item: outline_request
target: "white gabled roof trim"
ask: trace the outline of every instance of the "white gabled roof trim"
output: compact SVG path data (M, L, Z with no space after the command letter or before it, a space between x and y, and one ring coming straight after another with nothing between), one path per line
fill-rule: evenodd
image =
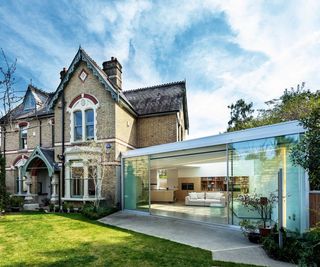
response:
M123 159L124 158L162 153L178 151L190 149L207 147L212 146L228 144L237 142L248 141L272 137L295 134L302 133L306 131L299 123L299 121L290 121L281 123L253 128L239 131L224 133L216 135L195 139L188 140L184 141L160 145L137 149L126 152L122 154Z

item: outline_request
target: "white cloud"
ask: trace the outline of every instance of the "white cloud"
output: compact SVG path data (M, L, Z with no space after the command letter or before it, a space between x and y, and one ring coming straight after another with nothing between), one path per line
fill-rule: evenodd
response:
M191 138L218 133L226 129L229 113L227 106L241 97L254 102L260 108L264 101L280 96L284 89L305 81L309 87L316 89L320 81L318 73L320 66L320 44L319 17L320 1L235 1L164 1L158 2L129 0L110 2L81 2L81 5L63 2L74 13L62 23L74 23L78 20L79 24L74 24L75 35L66 41L61 32L62 28L55 28L55 24L37 11L31 14L33 19L25 23L24 18L26 7L15 8L14 14L5 9L0 12L3 24L7 24L9 28L19 36L19 40L9 38L6 42L15 55L19 55L20 63L32 70L43 83L47 84L49 88L54 88L58 81L58 72L65 64L69 64L81 40L83 46L94 59L100 64L111 56L117 56L123 66L123 80L124 88L133 88L156 84L168 81L157 64L157 57L170 63L171 58L165 59L167 52L173 48L177 37L193 27L205 17L218 15L223 13L233 32L221 37L225 43L231 43L238 46L242 53L234 54L225 47L215 46L216 25L209 25L210 31L191 42L180 58L175 58L175 73L169 77L175 80L187 79L188 100ZM45 59L40 58L38 51L49 56ZM202 29L198 28L196 32L201 33Z

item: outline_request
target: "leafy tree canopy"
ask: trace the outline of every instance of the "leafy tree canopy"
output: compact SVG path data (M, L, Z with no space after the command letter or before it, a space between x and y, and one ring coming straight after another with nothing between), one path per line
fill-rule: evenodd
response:
M309 90L305 89L305 82L295 88L285 89L282 95L278 99L274 99L266 102L267 108L258 110L256 116L253 116L252 103L248 104L247 105L243 99L238 100L236 103L229 106L231 118L229 122L227 131L232 131L245 129L277 123L293 120L301 120L309 115L315 107L320 105L320 91L312 92ZM242 117L237 114L245 114L245 117ZM248 110L250 105L250 112Z

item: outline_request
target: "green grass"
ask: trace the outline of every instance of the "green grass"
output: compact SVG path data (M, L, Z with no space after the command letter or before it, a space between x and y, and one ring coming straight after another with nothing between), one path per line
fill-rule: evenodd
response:
M101 224L97 222L87 220L78 214L59 215L57 214L23 213L24 214L10 214L0 217L0 266L129 266L133 266L137 267L144 266L211 266L213 265L211 252L205 250L184 245L166 240L145 235Z

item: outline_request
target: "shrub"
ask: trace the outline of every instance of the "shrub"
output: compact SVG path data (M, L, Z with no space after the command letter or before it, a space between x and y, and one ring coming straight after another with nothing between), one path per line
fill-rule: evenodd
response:
M42 202L44 206L49 206L50 204L50 199L48 198L44 198L43 200L42 198Z
M69 206L69 204L65 202L64 202L62 206L63 213L64 212L68 212Z
M54 212L54 205L55 204L51 203L49 205L49 210L50 212Z
M98 208L91 204L86 204L82 207L81 212L85 217L86 217L92 220L96 220L106 216L113 213L117 211L118 209L114 207L98 207Z
M9 193L5 192L4 192L0 199L0 214L5 211L8 207L10 203L10 197Z
M312 229L308 232L301 236L296 233L292 233L284 231L283 236L283 247L281 250L278 246L278 233L274 233L262 240L263 246L269 256L275 259L289 262L298 263L302 266L320 266L320 226Z
M19 196L11 196L10 199L10 207L13 208L19 208L23 207L24 202L24 198Z

